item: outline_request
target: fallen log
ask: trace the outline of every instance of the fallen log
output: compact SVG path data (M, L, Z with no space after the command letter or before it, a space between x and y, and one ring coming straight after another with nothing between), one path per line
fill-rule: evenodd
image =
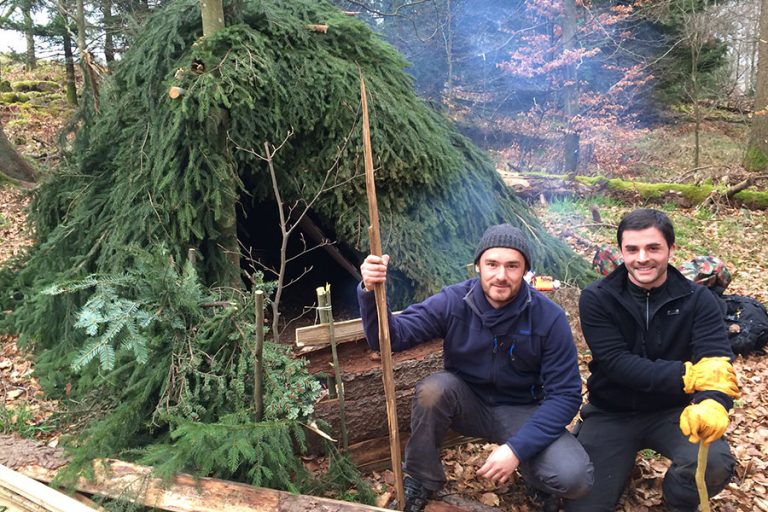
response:
M75 483L75 488L80 491L116 499L126 500L146 506L176 512L313 512L320 510L327 512L357 512L374 511L386 512L386 509L324 498L303 495L210 478L196 478L182 473L169 481L153 476L151 468L117 460L106 459L94 462L94 476L92 480L81 478ZM57 471L33 465L19 468L20 473L39 481L50 482L55 478Z
M620 200L658 204L672 203L684 208L688 208L700 205L718 193L735 205L755 209L768 209L768 192L762 190L758 191L744 189L754 185L757 179L753 179L747 183L741 183L731 189L720 188L707 184L659 183L649 183L597 176L576 176L574 180L570 180L564 175L554 175L533 173L529 174L513 173L501 170L500 173L504 182L520 197L532 202L537 201L542 197L548 199L566 197L588 197L596 195L609 195Z
M375 353L371 352L366 343L360 340L356 342L345 343L337 347L345 393L345 410L349 444L384 437L388 434L386 405L381 374L382 370ZM393 354L393 368L399 432L410 432L410 407L416 382L431 374L443 369L442 340L434 340L405 351ZM338 439L342 430L337 400L328 397L315 405L315 417L326 421L331 427L330 435ZM332 357L329 347L302 355L309 361L309 372L325 379L330 377Z

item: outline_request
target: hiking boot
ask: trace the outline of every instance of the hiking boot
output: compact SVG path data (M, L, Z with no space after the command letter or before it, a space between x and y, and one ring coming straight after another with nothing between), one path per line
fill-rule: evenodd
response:
M404 489L405 501L404 512L420 512L424 511L431 493L416 479L408 475L404 476Z

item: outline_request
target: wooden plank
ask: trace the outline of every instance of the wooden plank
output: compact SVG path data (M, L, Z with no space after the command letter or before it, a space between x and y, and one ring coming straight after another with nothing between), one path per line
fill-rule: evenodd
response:
M76 489L83 492L127 500L147 506L175 512L313 512L320 510L327 512L387 512L387 509L292 493L210 478L196 479L190 475L181 474L167 482L152 475L152 468L117 460L108 459L94 462L94 478L90 480L82 478L75 485ZM24 466L18 471L34 479L49 482L55 477L57 471L37 466Z
M295 338L295 343L298 348L309 346L326 345L330 345L330 326L327 322L296 329ZM334 322L334 334L336 339L336 343L346 343L365 339L361 318L339 322ZM396 316L400 311L392 313Z
M30 502L44 510L52 512L93 512L94 509L83 504L70 497L28 477L23 474L12 470L3 465L0 465L0 486L9 491L22 497L24 502Z

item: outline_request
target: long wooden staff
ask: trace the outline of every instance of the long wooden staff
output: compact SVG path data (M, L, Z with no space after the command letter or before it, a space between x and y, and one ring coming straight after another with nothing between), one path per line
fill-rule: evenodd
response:
M382 364L382 371L389 431L392 467L394 475L398 509L403 510L405 500L404 496L396 402L392 356L387 311L385 283L377 283L374 288L378 319L379 342ZM363 132L365 175L370 220L369 235L371 255L382 256L382 248L374 176L366 91L364 79L361 73L360 83L363 120L362 124Z

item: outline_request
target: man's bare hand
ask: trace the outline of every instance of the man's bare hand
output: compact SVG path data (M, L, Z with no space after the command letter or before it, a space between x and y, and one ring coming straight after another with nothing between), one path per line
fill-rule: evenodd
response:
M503 484L507 482L515 470L519 465L519 460L510 447L506 444L502 444L495 449L488 458L482 467L477 471L477 475L487 478L498 484Z
M372 255L368 255L360 267L364 288L369 291L373 291L376 284L384 283L386 280L387 266L390 259L389 255L378 256Z

